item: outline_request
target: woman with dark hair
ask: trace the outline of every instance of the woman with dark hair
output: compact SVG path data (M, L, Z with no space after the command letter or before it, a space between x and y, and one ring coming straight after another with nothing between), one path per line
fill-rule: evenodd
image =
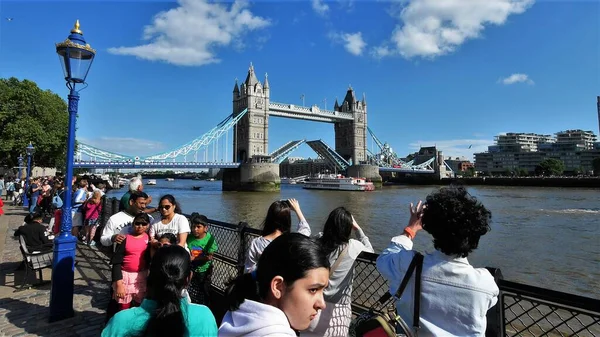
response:
M191 277L191 263L189 253L183 248L177 245L172 245L160 248L153 257L147 282L147 294L140 307L125 310L118 313L112 318L102 332L102 337L121 337L125 336L156 337L192 337L217 336L217 328L214 316L206 306L189 303L181 297L182 290L188 285Z
M348 330L352 317L351 302L354 268L354 262L362 251L373 252L373 248L368 238L355 220L351 213L343 207L337 207L329 215L322 232L318 236L318 242L324 249L332 266L328 286L323 293L327 305L311 323L309 328L300 334L303 336L329 336L344 337L348 336ZM357 240L351 239L351 235L354 230Z
M249 336L296 336L295 330L305 330L320 310L324 309L323 289L327 286L329 273L329 262L323 248L313 239L298 233L288 233L280 236L268 245L261 256L256 270L242 275L230 282L226 291L226 299L229 309L225 316L219 329L219 335L228 337Z
M183 215L180 207L173 195L167 194L160 198L158 209L161 215L161 218L154 221L151 226L149 232L152 239L152 244L155 249L159 248L160 244L157 240L165 233L171 233L177 236L179 245L186 248L186 243L187 237L190 232L189 220Z
M377 269L389 283L391 294L396 292L415 254L412 250L413 240L419 230L423 229L433 236L435 251L424 256L422 269L420 301L420 325L419 336L484 336L486 328L486 312L496 304L499 290L491 274L484 268L474 268L468 263L467 256L478 247L480 238L490 230L491 212L474 197L469 194L464 187L451 187L443 188L427 197L425 205L419 202L415 208L411 202L409 223L402 234L393 238L390 244L377 259ZM409 282L403 295L396 303L397 312L407 322L413 322L414 293L409 289L414 289L414 275Z
M311 230L300 208L299 202L295 199L277 201L272 203L268 210L267 215L263 223L263 227L262 236L255 239L251 242L246 258L245 267L245 272L250 272L254 270L259 259L264 249L275 239L281 235L291 231L291 211L295 212L299 221L297 232L307 236L311 236Z

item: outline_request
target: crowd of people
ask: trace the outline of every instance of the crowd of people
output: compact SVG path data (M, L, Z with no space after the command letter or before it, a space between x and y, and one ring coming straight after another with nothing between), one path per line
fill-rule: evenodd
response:
M362 251L374 252L369 239L349 211L342 206L331 211L320 232L314 236L296 199L274 201L269 207L262 226L262 235L252 241L246 254L244 273L228 283L225 299L228 310L218 327L210 308L210 287L212 274L221 272L211 263L218 248L218 241L210 232L209 220L196 212L188 220L182 213L176 198L170 194L161 197L156 209L147 207L149 196L144 193L142 182L134 178L121 204L128 206L109 219L101 235L102 244L114 250L113 261L112 310L108 311L103 337L135 336L348 336L352 318L351 304L355 261ZM485 336L486 312L496 304L499 291L491 274L485 268L473 268L466 258L478 246L480 238L490 230L491 213L462 187L447 187L429 195L424 203L410 204L411 215L407 226L390 243L377 260L377 269L388 282L391 293L395 293L408 270L415 253L412 249L413 239L422 228L433 237L435 250L423 257L420 294L409 293L397 299L395 304L399 315L407 322L411 321L415 296L420 296L420 336ZM154 220L147 209L160 212ZM298 225L292 229L294 213Z
M213 263L214 254L219 250L218 238L211 234L209 219L195 212L187 219L174 195L162 195L156 208L148 206L153 200L144 192L141 178L132 178L128 191L121 199L122 209L108 219L99 236L99 243L111 251L112 283L103 337L138 336L348 336L352 320L351 310L355 260L363 252L375 252L368 237L348 209L339 207L331 211L320 232L314 236L297 199L274 201L268 209L262 227L262 235L251 242L247 251L243 274L229 281L225 294L225 303L228 309L219 326L211 310L211 281L213 274L221 272ZM426 201L411 206L409 222L381 253L377 260L377 269L388 283L390 293L394 295L414 262L413 239L423 229L432 236L435 250L423 256L421 268L419 293L409 292L394 300L398 315L408 322L412 321L416 302L420 309L418 336L485 336L487 311L496 304L499 291L492 275L484 268L474 268L466 258L478 246L480 238L490 230L491 213L463 187L446 187L427 196ZM98 221L102 194L88 187L86 181L80 181L73 202L78 203L84 228L77 233L82 241L91 244ZM31 228L19 228L21 234L37 231L41 212L34 212L29 218ZM42 250L49 243L40 239L32 243ZM408 290L415 282L415 275L408 282ZM293 215L297 218L297 225L292 229Z

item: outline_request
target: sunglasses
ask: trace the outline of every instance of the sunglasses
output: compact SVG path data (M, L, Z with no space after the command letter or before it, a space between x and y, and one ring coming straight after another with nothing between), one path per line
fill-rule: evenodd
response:
M160 209L169 210L171 207L171 205L159 205L158 209L159 208Z
M146 222L136 222L135 221L134 226L146 226L149 224Z

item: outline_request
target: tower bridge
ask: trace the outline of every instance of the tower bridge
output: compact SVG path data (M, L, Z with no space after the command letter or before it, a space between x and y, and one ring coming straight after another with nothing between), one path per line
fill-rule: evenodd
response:
M367 126L367 104L365 95L358 101L352 87L349 87L342 102L335 101L333 110L322 109L317 106L306 107L297 105L270 101L270 84L266 73L263 83L258 79L251 63L245 81L239 84L236 78L232 94L233 112L217 125L201 136L173 150L145 157L116 154L79 142L74 165L77 168L123 168L127 169L172 168L224 168L223 190L278 190L280 181L279 174L279 164L305 142L322 158L326 160L332 168L351 176L362 176L379 184L382 180L380 173L438 174L445 169L442 157L435 155L417 164L400 160L387 144L381 142ZM300 140L290 141L274 151L269 152L269 117L297 119L334 124L335 142L332 147L320 140ZM367 150L367 134L371 137L379 149L377 154Z

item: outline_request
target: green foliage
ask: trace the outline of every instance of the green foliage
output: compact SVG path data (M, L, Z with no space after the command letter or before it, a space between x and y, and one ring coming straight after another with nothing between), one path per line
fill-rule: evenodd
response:
M517 170L517 174L522 177L528 176L529 174L528 170L524 168L521 168Z
M25 148L31 141L35 148L33 163L37 166L64 168L65 164L67 136L68 130L68 110L67 103L59 96L48 90L41 90L34 82L27 80L20 81L14 77L9 79L0 79L0 165L11 167L17 166L17 158L21 153L25 157Z
M596 157L598 158L594 158L592 162L592 166L594 173L595 176L600 176L600 157Z
M543 175L560 175L564 172L565 166L561 160L553 158L549 158L542 161L536 168L536 174Z

